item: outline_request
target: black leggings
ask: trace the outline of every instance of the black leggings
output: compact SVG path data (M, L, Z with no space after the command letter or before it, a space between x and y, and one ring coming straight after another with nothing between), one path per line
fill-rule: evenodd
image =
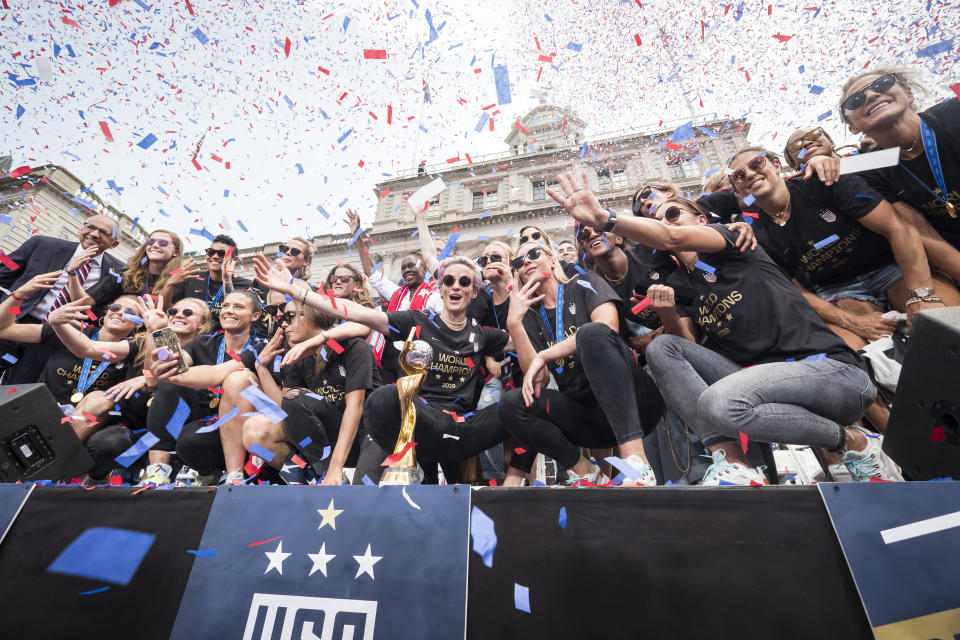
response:
M525 406L521 390L514 390L503 394L499 407L499 419L509 432L525 447L542 452L569 469L579 460L579 447L604 448L634 440L655 429L662 413L662 400L654 382L638 364L633 353L613 330L604 323L592 322L579 328L576 334L577 359L591 387L594 397L586 400L573 399L563 391L543 390L530 407Z
M204 416L197 407L196 392L171 383L160 381L147 413L147 429L158 438L158 442L150 450L173 452L177 447L177 442L166 429L167 425L179 406L179 399L182 398L191 408L191 413L188 420L198 420ZM216 410L209 410L211 414Z
M302 393L294 398L284 398L281 406L287 417L282 424L285 434L319 476L328 469L330 455L324 456L325 447L335 448L344 412L339 407L314 397ZM368 438L362 424L359 427L345 465L347 467L355 467L353 481L355 485L364 484L363 479L365 475L373 483L378 483L384 470L381 463L389 454ZM299 443L309 437L311 441L306 447L300 447Z
M416 443L416 456L424 468L435 468L437 462L444 466L455 465L503 441L508 434L501 424L496 404L489 406L458 422L439 408L425 403L421 398L415 398L414 403L416 410L416 423L413 438ZM382 449L392 452L399 434L402 416L396 385L378 387L367 399L364 410L364 422L367 432ZM511 466L527 473L531 468L536 452L528 450L523 454L512 456Z
M201 475L208 475L226 468L219 430L214 430L206 433L198 434L197 431L207 425L207 420L194 420L183 425L180 435L176 440L176 454L180 461L185 465L194 469Z
M119 466L115 459L132 446L133 440L128 429L120 424L111 424L102 427L88 436L85 442L86 449L94 461L94 466L89 472L90 477L96 480L105 479L111 470Z

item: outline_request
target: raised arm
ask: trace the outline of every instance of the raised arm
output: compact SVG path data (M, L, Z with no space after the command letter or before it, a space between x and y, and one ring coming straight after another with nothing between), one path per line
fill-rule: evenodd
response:
M67 285L71 301L78 302L93 302L93 298L84 291L80 282L77 271L90 261L98 252L98 247L92 247L82 251L68 262L65 268L68 275L68 281ZM111 277L108 273L103 273L100 278Z
M16 342L31 343L39 343L41 336L42 324L16 324L15 319L20 303L24 301L39 290L52 289L62 272L58 270L50 273L38 274L9 295L0 304L0 338Z
M357 249L360 259L361 265L366 276L369 277L373 274L373 264L369 254L369 250L365 243L363 243L361 237L361 233L357 240L358 245ZM351 234L356 236L361 226L360 217L355 209L347 209L347 216L344 220L349 226Z
M428 272L434 274L439 270L439 264L438 256L424 211L413 212L417 226L419 241L421 249L421 254Z
M80 358L116 362L124 359L130 354L130 345L129 341L101 342L93 340L76 328L79 323L89 319L86 313L90 308L88 304L70 303L60 307L49 314L47 320L65 346L76 356Z
M275 291L287 295L305 305L311 306L329 315L350 320L386 334L389 329L387 315L383 312L367 308L361 305L345 299L336 299L330 300L327 296L300 288L285 279L279 273L272 269L269 260L264 256L259 254L254 257L254 264L258 282Z
M651 248L668 251L692 251L712 253L722 250L727 247L727 241L719 232L706 226L678 226L668 225L652 219L627 216L618 218L613 230L618 234ZM596 197L589 188L586 173L582 173L581 179L584 186L580 185L571 172L557 176L562 192L557 192L548 188L547 193L575 219L580 223L599 231L605 228L610 218L610 213L602 207Z

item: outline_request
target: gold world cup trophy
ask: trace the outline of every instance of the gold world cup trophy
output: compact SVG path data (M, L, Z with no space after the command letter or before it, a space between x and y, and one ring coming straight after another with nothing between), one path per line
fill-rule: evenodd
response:
M433 358L433 349L426 341L414 340L415 328L412 328L400 351L399 362L407 375L398 379L396 383L402 417L400 431L393 454L401 453L413 439L416 420L416 410L413 401L426 378L426 370ZM419 483L414 447L409 447L400 460L385 471L380 482L380 486L393 485L407 485Z

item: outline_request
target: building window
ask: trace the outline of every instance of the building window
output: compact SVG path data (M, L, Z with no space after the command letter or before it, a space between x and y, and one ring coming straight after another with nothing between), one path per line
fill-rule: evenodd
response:
M602 192L611 190L613 186L611 176L609 170L602 170L598 172L598 190Z
M487 192L485 201L486 207L490 208L495 207L499 205L498 191L494 190L495 191L489 191Z
M480 192L473 192L472 207L473 210L481 210L484 206L484 194L481 190Z
M617 190L627 188L629 183L625 169L617 169L612 171L612 187Z
M669 165L670 173L672 180L680 180L684 178L684 171L682 165L679 163L674 163Z
M546 196L545 191L545 183L542 179L541 181L533 182L533 202L541 201L545 200Z

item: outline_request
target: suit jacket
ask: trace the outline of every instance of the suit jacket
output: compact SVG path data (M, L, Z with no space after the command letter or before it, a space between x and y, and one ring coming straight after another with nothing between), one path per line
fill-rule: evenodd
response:
M7 256L19 266L13 271L0 263L0 285L11 292L37 275L53 271L63 269L73 256L80 243L36 234ZM101 271L98 281L85 291L95 299L93 312L99 315L103 307L114 299L118 294L119 287L114 276L109 273L111 269L117 273L122 273L126 264L104 252L101 262ZM46 289L33 294L19 305L23 315L28 314L47 293Z

